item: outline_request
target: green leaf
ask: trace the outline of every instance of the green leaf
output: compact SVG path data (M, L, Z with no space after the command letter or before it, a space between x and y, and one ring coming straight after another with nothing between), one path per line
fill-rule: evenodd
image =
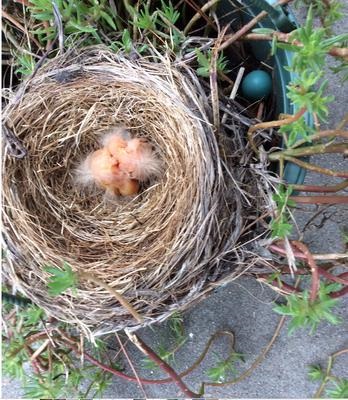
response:
M128 55L131 52L133 45L131 37L129 32L128 29L124 29L124 30L122 34L122 43L125 51Z
M52 12L44 12L36 13L34 12L32 13L34 18L40 21L46 21L48 22L54 19L53 14Z
M196 47L195 52L197 56L197 60L200 66L207 69L209 72L210 63L209 59L198 49Z
M68 33L73 33L77 32L84 33L92 33L96 32L96 28L92 27L93 26L81 25L71 20L69 21L68 21L66 25L66 29Z
M183 317L181 313L177 311L170 316L169 321L169 327L171 331L173 337L178 345L183 343L185 340L184 328L183 321Z
M44 311L40 308L34 305L31 306L25 309L20 313L23 317L25 326L26 325L37 325L41 320L44 316Z
M311 136L314 132L314 129L312 127L308 126L303 116L296 121L290 124L284 125L280 128L279 127L279 132L286 135L287 138L286 143L287 147L290 148L294 146L298 140L304 139L308 142L311 142Z
M281 220L273 220L270 227L272 232L271 233L272 238L284 238L290 235L293 229L292 225Z
M180 15L179 11L175 10L170 0L168 4L167 4L162 0L161 0L162 10L160 10L164 16L171 24L175 25L180 16Z
M197 59L199 66L196 70L197 74L200 76L205 77L209 77L210 73L211 54L211 50L207 52L207 55L203 54L200 50L196 48L195 50L196 56L197 54ZM228 73L230 71L226 69L226 68L228 61L226 57L222 54L219 55L217 62L217 71L220 72Z
M204 67L200 67L196 69L197 75L201 76L202 77L209 77L210 73L208 69Z
M229 375L235 375L238 371L235 364L239 361L243 361L244 363L244 358L243 354L233 352L226 360L222 360L218 362L215 366L208 369L207 374L211 381L219 383L226 381Z
M56 296L62 293L69 288L75 288L77 284L78 280L76 274L72 270L71 266L65 262L63 265L63 269L58 268L49 266L45 268L45 271L51 274L50 280L48 284L48 293L52 296Z
M338 46L342 43L348 40L348 33L344 33L324 40L322 42L323 47L327 48L327 50L334 46Z
M144 30L155 31L156 31L156 29L157 13L155 12L152 14L150 13L149 4L147 4L143 6L143 8L136 16L134 23L137 27Z
M16 74L22 74L23 76L27 76L31 74L34 70L35 66L35 62L30 54L25 54L21 53L23 54L17 54L16 57L16 65L18 66L15 71Z
M340 286L333 284L326 285L321 282L319 287L318 296L314 301L310 301L308 291L304 291L301 295L296 294L292 294L287 297L287 305L278 305L274 307L274 311L280 314L289 316L292 318L289 325L289 334L291 334L297 329L303 327L309 327L312 334L319 324L319 323L325 320L333 324L337 324L341 322L341 318L333 314L333 309L337 304L339 300L330 298L329 294Z
M298 52L300 48L299 47L299 46L288 44L290 43L286 43L278 42L277 45L277 47L285 50L294 52Z
M110 27L116 31L117 29L117 28L114 21L113 21L112 17L105 12L104 11L100 11L100 14L103 19L108 23Z
M333 383L335 387L336 388L326 390L326 397L330 398L339 399L347 399L348 397L348 379L342 378L344 379L338 379L337 383L334 381Z
M278 43L277 38L276 36L273 36L271 46L271 56L274 56L276 53Z
M309 367L309 370L308 374L309 378L313 381L323 380L325 376L325 374L321 367L318 365L313 365Z
M257 29L253 29L252 32L255 33L260 34L264 34L269 35L267 34L272 34L276 31L274 29L266 28L255 28Z

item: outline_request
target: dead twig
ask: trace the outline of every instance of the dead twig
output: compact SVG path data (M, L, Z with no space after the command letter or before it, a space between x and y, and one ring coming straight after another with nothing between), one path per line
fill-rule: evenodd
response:
M38 48L38 49L42 50L42 48L41 44L37 41L35 37L30 34L27 29L16 20L13 16L8 13L3 9L2 10L2 16L10 22L18 29L21 31L30 38L30 39Z
M216 45L213 49L212 52L210 66L210 80L211 94L213 114L213 121L216 135L218 136L220 125L220 115L219 98L217 76L217 63L219 51L219 46L223 39L228 28L227 24L222 30L217 40Z
M271 128L278 127L292 123L296 121L306 112L306 108L301 108L296 114L283 119L266 122L263 122L250 126L248 131L247 134L249 142L252 148L257 155L259 153L257 148L254 142L253 137L254 132L260 129L267 129Z
M220 44L219 51L222 51L248 32L251 29L260 21L268 15L267 11L263 11L246 24L243 27L233 34L227 37L224 43Z
M207 10L215 5L220 0L210 0L205 4L204 4L202 8L201 7L200 12L197 11L196 13L187 24L184 29L183 31L184 35L187 35L190 30L195 23L202 17L202 13L204 14Z
M127 309L132 316L139 322L143 322L143 318L125 298L118 292L109 285L104 282L95 276L92 275L86 272L83 272L79 271L78 275L82 278L83 278L92 282L104 288L105 289L117 299L123 307Z
M116 331L115 336L119 344L121 349L127 360L136 378L139 386L141 389L145 400L147 397L147 396L140 378L139 377L129 356L126 350L124 345Z

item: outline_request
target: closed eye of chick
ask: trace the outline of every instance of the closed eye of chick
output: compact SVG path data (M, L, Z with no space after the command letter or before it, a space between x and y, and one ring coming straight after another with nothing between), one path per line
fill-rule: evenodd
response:
M104 135L101 140L102 148L93 152L82 162L77 170L77 181L86 186L93 184L105 189L107 194L125 196L137 194L140 186L139 182L145 181L152 177L159 176L162 170L161 161L156 155L148 141L143 138L131 138L128 132L124 129L118 128Z

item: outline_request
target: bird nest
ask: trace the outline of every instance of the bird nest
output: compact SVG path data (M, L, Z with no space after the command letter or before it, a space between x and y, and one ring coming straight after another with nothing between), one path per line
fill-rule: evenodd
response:
M250 239L246 226L256 218L264 206L259 175L250 165L251 154L240 133L246 130L241 119L233 119L225 104L221 104L226 113L230 136L214 132L209 93L189 67L176 68L165 58L131 60L101 48L90 48L57 57L39 69L38 73L22 84L11 98L4 112L4 120L7 127L19 140L26 150L26 156L20 159L11 156L11 146L5 146L3 161L3 226L7 260L4 270L10 283L56 318L79 326L84 333L98 335L126 328L135 328L164 319L175 310L184 308L212 289L235 278L250 266L243 243ZM102 188L86 192L75 183L74 172L83 158L100 146L98 140L104 132L115 126L125 126L133 136L146 138L155 148L163 166L163 174L143 183L138 195L113 201L106 201ZM76 291L69 290L53 299L48 293L47 284L51 275L44 268L48 266L60 267L67 262L75 272L88 272L120 293L145 320L141 325L105 288L89 280L80 280Z

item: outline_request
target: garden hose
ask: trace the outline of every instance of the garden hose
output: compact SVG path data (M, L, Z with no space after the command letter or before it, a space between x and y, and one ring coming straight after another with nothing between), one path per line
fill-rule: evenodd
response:
M28 306L32 304L33 304L32 301L26 298L14 295L4 292L2 292L2 301L5 303L16 305L24 307Z

